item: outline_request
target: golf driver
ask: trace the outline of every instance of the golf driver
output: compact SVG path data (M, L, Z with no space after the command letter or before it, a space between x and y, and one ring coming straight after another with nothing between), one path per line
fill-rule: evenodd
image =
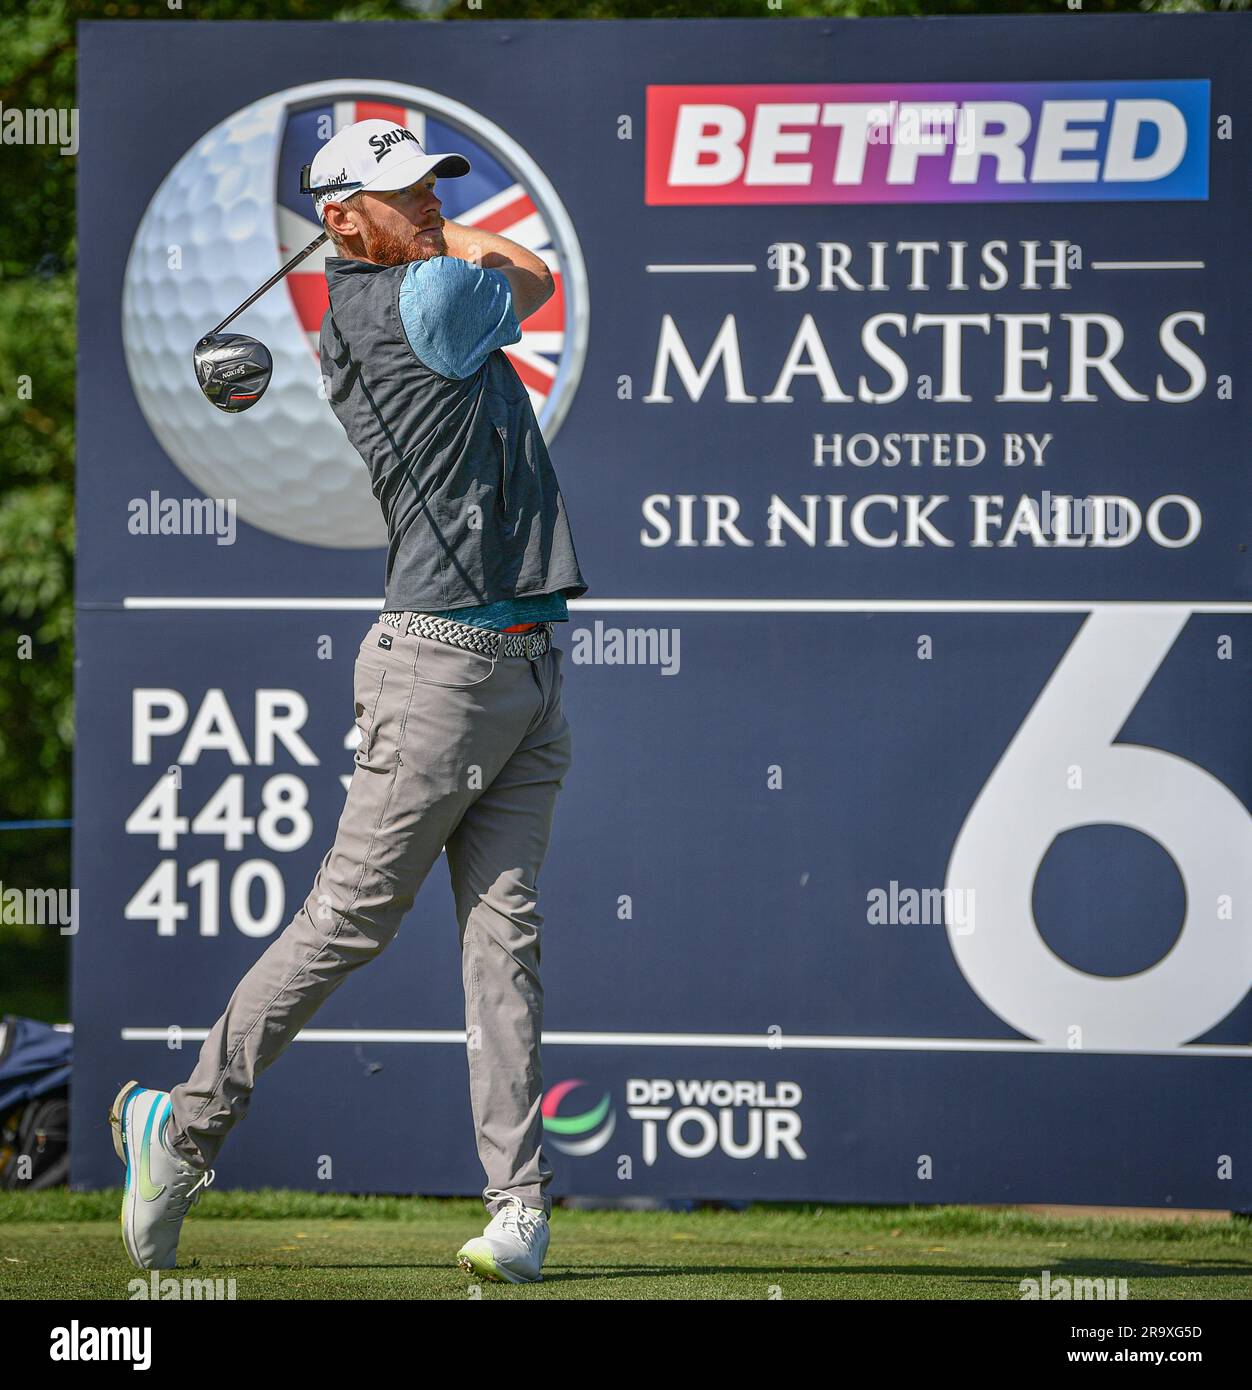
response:
M289 261L220 323L197 343L193 355L198 384L205 397L218 408L229 413L238 413L254 406L264 393L271 379L273 364L269 350L259 340L240 334L224 334L222 330L326 241L328 235L324 232Z

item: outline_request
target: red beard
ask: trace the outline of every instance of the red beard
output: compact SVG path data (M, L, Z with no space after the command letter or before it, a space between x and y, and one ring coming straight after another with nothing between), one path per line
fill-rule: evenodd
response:
M367 259L375 264L392 266L447 255L447 246L442 230L421 232L414 228L402 235L366 222L362 229L362 238Z

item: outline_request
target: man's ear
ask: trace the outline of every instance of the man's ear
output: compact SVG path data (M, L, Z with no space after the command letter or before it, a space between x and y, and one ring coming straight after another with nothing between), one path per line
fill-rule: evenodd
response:
M341 240L355 236L360 232L359 222L353 210L341 205L332 203L326 206L323 218L323 226Z

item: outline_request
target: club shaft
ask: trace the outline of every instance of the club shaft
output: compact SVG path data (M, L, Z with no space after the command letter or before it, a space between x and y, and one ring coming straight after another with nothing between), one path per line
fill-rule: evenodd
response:
M212 330L211 334L219 333L279 281L320 247L328 238L326 232L322 232L319 236L284 265L280 269Z

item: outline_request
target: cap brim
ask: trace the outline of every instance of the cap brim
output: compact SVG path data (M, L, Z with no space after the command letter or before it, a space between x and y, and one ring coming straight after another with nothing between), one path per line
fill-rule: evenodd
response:
M365 185L365 191L384 192L400 190L420 181L432 172L439 177L460 177L468 174L472 168L466 156L455 153L415 156L392 165Z

